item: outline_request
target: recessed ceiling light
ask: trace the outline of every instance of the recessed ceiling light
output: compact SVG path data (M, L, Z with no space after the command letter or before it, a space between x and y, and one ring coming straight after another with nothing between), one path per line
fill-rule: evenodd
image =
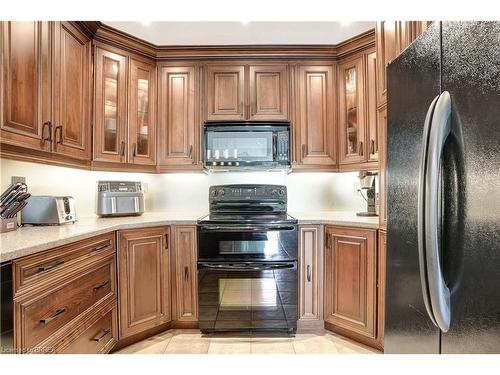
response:
M149 21L140 21L140 22L143 26L147 27L151 26L151 23L153 22Z
M346 27L351 25L353 23L350 21L341 21L340 24L341 26Z
M240 21L242 25L247 25L251 22L253 21L246 20L244 21Z

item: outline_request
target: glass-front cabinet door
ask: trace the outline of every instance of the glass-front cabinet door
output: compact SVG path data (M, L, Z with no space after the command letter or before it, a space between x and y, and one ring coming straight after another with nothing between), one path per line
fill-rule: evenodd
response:
M126 162L127 143L126 136L126 79L127 57L98 48L97 47L95 67L95 126L94 149L94 160L102 161L121 162Z
M366 145L365 142L365 132L364 77L364 71L363 56L347 61L339 65L339 81L340 85L339 90L340 96L339 125L340 147L340 164L346 164L362 162L365 160Z
M129 148L128 157L129 163L148 165L155 165L156 159L155 135L156 131L155 102L154 95L156 88L156 66L144 62L132 59L130 61L129 88L129 116L128 120L129 124Z

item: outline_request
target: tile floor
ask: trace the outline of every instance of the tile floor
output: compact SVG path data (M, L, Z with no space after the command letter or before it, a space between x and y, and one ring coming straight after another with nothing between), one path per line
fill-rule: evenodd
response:
M310 333L297 333L294 338L280 335L256 333L220 334L203 335L199 330L189 329L177 329L169 330L124 348L116 353L121 354L243 354L369 354L380 353L375 350L352 342L326 331Z

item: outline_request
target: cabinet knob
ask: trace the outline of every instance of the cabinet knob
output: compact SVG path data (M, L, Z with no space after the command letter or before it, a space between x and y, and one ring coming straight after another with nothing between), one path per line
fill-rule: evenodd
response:
M362 140L359 144L359 155L362 156L364 155L363 143Z
M306 270L307 280L309 282L311 282L311 269L310 265L307 265L307 272Z

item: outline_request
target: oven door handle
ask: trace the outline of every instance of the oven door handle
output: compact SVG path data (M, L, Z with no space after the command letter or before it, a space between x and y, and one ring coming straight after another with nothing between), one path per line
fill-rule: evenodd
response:
M267 264L224 264L216 263L218 264L210 263L198 263L198 269L206 269L222 271L252 271L275 270L290 269L295 267L295 263L289 263Z
M296 226L276 225L272 225L258 226L254 225L238 226L231 225L226 226L220 225L202 225L199 229L206 231L213 231L236 232L254 232L273 231L277 230L282 231L292 231L296 230Z

